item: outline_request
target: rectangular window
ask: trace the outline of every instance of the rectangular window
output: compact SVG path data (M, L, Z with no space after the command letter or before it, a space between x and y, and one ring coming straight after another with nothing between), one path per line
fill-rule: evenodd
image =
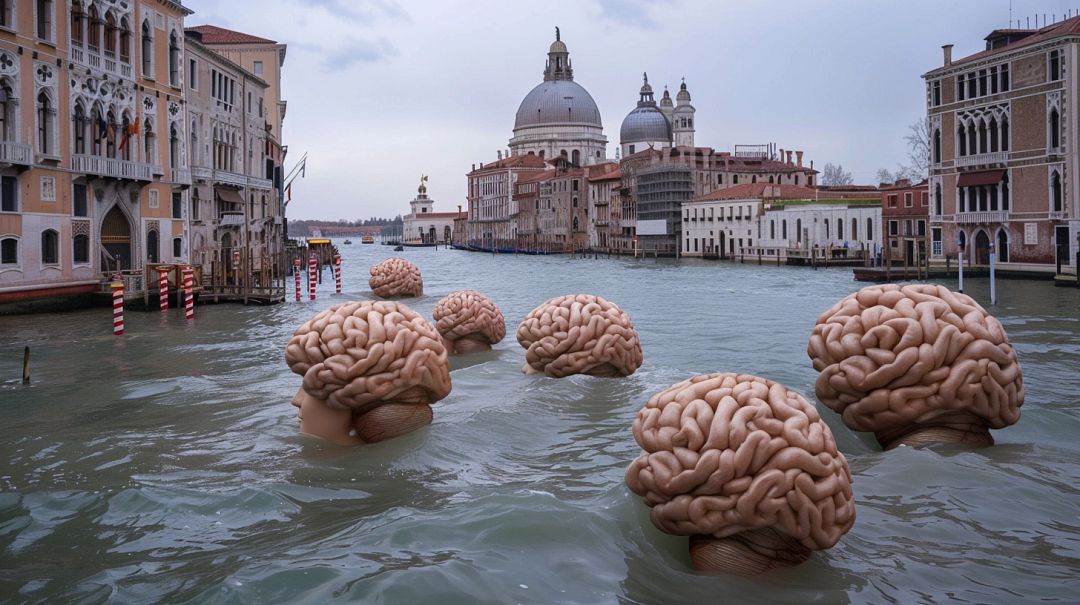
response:
M998 92L999 80L997 70L997 66L990 68L989 72L990 76L990 90L991 94L995 94Z
M7 238L5 239L0 239L0 264L18 264L18 240L14 238Z
M198 90L198 75L197 62L194 58L189 61L189 87L193 90Z
M898 198L896 194L889 194L887 200L888 198L888 208L896 208L897 204Z
M899 229L898 221L894 220L889 220L889 234L893 236L898 235L898 227Z
M87 187L83 184L73 184L73 216L85 217L88 216L87 193Z
M939 106L941 103L941 84L940 80L932 82L932 106Z
M917 223L917 235L920 237L925 237L926 233L925 226L925 221L920 219Z
M976 72L971 72L973 73L968 74L967 83L967 97L974 99L977 95L977 85Z
M965 95L964 76L961 75L956 77L957 100L962 101L965 99Z
M263 73L263 61L255 61L253 64L253 74L261 76Z
M1000 89L1002 92L1006 92L1010 90L1009 70L1009 66L1010 65L1006 64L1001 66L999 74L1000 80Z
M73 263L78 264L84 264L89 263L89 237L84 234L74 236L73 241Z
M985 69L978 72L978 87L980 96L984 96L988 94L987 79L987 72Z
M927 207L928 205L929 196L928 192L922 192L921 195L921 206L923 207Z
M913 196L912 192L905 192L904 197L904 206L908 208L913 207Z
M37 38L50 41L53 39L53 0L37 0Z
M1049 59L1049 81L1056 81L1060 80L1062 75L1061 62L1061 50L1054 50L1050 52Z
M17 185L17 178L13 176L4 176L0 178L0 211L7 212L18 212Z
M181 192L172 192L172 218L177 219L182 218L182 209Z
M174 258L180 258L182 255L182 238L173 238L173 254Z

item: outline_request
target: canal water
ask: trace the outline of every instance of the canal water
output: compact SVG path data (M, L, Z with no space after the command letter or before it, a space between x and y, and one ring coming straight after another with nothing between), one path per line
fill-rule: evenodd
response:
M1023 362L1027 397L1019 425L995 432L996 446L976 451L937 447L880 452L870 436L852 432L818 403L853 471L858 521L838 545L796 568L749 579L699 575L689 566L687 539L661 534L648 521L648 508L624 486L623 471L638 452L629 426L650 395L689 376L718 370L748 372L780 381L816 402L806 344L816 315L859 286L846 269L814 270L721 262L504 256L439 249L409 249L401 253L424 271L425 295L407 303L429 318L436 301L453 289L478 289L496 300L508 319L508 337L490 353L453 361L453 392L435 407L432 426L389 442L346 449L298 435L291 399L301 380L283 362L283 348L296 326L334 302L369 297L367 267L393 254L387 246L343 245L345 294L335 296L328 272L317 301L262 307L200 305L190 325L180 311L127 313L127 336L113 338L109 309L0 319L0 602L69 603L580 603L861 603L1078 601L1080 591L1080 292L1031 281L999 281L996 308ZM524 353L513 338L517 324L533 307L552 296L579 292L601 294L629 312L642 337L645 364L629 379L574 377L559 380L521 374ZM32 385L20 385L22 348L32 348ZM967 291L987 305L987 280L969 279Z

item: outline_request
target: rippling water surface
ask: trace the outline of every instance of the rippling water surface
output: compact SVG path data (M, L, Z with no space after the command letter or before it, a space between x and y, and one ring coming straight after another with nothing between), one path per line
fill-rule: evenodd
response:
M752 580L699 575L690 568L686 539L662 534L649 523L647 508L623 484L623 471L639 451L630 431L632 419L651 394L691 375L720 370L750 372L781 381L815 401L806 341L817 314L859 286L847 270L813 270L720 263L495 256L448 250L414 249L400 253L423 269L426 295L407 303L426 316L445 293L465 287L484 291L503 308L511 334L490 353L453 360L453 392L436 407L432 426L389 442L344 449L298 435L291 398L300 383L283 362L283 347L297 325L333 302L370 297L366 268L393 253L386 246L343 246L345 293L336 297L327 278L317 302L263 307L200 305L190 326L179 313L128 312L128 335L114 338L108 309L0 319L0 600L7 602L174 603L621 603L936 602L1003 603L1080 601L1080 292L1040 282L1001 281L995 314L1003 321L1023 363L1027 395L1020 424L995 433L996 446L975 452L943 447L880 452L870 436L852 432L818 403L852 467L859 518L840 544L799 567ZM641 335L646 363L626 380L578 376L560 380L522 375L523 353L512 334L526 312L550 296L577 292L599 293L628 310ZM32 386L19 385L23 344L32 346ZM987 282L968 279L968 293L987 304Z

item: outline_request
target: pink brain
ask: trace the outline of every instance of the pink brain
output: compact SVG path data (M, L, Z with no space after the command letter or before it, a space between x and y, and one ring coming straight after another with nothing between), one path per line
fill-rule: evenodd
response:
M443 399L451 390L448 355L434 327L421 316L402 304L390 301L363 301L339 304L321 312L297 329L286 348L285 358L292 371L303 376L303 389L313 397L326 401L331 407L351 409L361 414L407 393L430 403Z
M856 430L881 432L913 423L927 421L942 413L961 412L979 418L992 428L1002 428L1018 421L1024 396L1021 367L1001 323L971 298L938 285L921 284L901 286L892 284L866 287L838 302L816 320L807 351L820 375L815 386L819 400L842 415L845 424Z
M433 312L437 331L448 340L455 340L469 336L479 336L492 345L500 341L505 337L506 330L504 316L495 304L483 294L470 290L452 292L437 303Z
M526 350L526 364L534 370L555 377L599 371L616 375L627 376L635 372L643 360L639 337L628 315L616 305L598 296L579 294L554 298L535 308L521 323L517 332L517 340Z
M371 275L369 285L376 296L383 298L406 297L417 297L423 294L423 284L420 271L413 263L401 258L390 258L372 266L369 271Z
M778 383L749 374L716 373L687 379L653 396L639 412L632 428L636 441L645 451L626 469L626 484L652 508L651 519L660 530L677 535L710 535L721 539L747 530L771 528L788 535L812 551L831 547L853 525L855 516L850 473L845 457L838 451L832 433L813 407L800 395Z

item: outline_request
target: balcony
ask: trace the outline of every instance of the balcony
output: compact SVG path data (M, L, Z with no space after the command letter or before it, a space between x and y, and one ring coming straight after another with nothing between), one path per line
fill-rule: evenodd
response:
M82 66L86 66L128 79L133 79L133 70L131 64L123 60L117 61L113 56L103 55L97 50L92 47L83 47L71 44L69 55L71 61Z
M940 215L931 215L929 219L930 224L934 225L937 224L941 224L945 221L943 219L944 217Z
M961 224L982 224L1003 223L1008 220L1009 211L986 211L982 212L969 212L957 213L955 216L955 222Z
M258 178L248 177L247 181L248 187L252 188L263 189L271 189L273 185L271 180Z
M30 145L11 141L0 142L0 164L13 164L30 165L32 162L32 151Z
M1004 165L1008 159L1009 152L1005 151L995 152L963 156L956 158L956 167L962 167L993 165Z
M1050 211L1048 214L1048 220L1063 220L1068 218L1068 213L1063 210L1061 211Z
M90 155L81 155L77 154L72 156L71 164L73 172L95 175L109 178L126 179L145 181L152 181L153 166L147 164L124 160Z
M225 227L242 226L244 223L244 216L242 212L231 212L227 211L220 214L220 226Z
M173 182L182 185L190 185L192 182L192 177L191 170L184 168L173 168Z

